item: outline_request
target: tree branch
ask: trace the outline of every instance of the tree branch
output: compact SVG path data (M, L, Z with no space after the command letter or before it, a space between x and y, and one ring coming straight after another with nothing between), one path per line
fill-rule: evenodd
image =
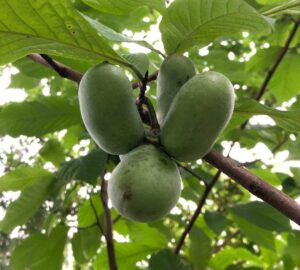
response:
M272 67L269 70L266 77L259 90L255 98L255 100L259 101L262 97L266 90L269 83L278 67L286 54L287 53L292 41L296 34L300 24L300 18L297 20L296 20L293 28L288 37L284 46L280 52Z
M260 178L254 175L247 170L240 164L233 160L225 157L221 154L213 150L212 149L203 159L223 172L230 177L236 182L242 186L250 192L259 198L268 203L290 219L299 225L300 225L300 205L295 201L284 193L264 181Z
M89 198L90 204L93 210L94 215L96 219L96 223L91 225L92 226L83 227L86 228L93 227L95 225L97 226L102 234L103 235L106 237L106 236L103 229L100 221L98 215L96 208L91 198L90 199Z
M240 230L238 230L233 233L229 235L228 236L224 241L222 244L218 245L216 245L213 249L213 253L217 253L231 242L231 240L235 238L236 236L240 234Z
M34 61L52 69L56 71L61 77L74 81L79 84L80 81L83 75L79 72L70 68L59 62L52 59L52 58L45 54L31 54L27 56Z
M262 97L266 91L269 84L278 67L282 61L288 51L289 47L295 36L299 27L300 23L300 19L296 20L293 28L288 37L284 46L281 50L274 63L267 73L267 74L260 88L255 97L255 101L260 101ZM250 120L246 120L240 127L241 131L245 129L249 121Z
M210 193L213 187L219 178L221 171L219 170L210 182L206 187L204 192L198 204L198 206L196 210L185 228L178 242L174 252L176 253L174 254L178 254L183 245L185 240L187 236L191 230L195 222L202 211L202 209L206 201L206 200Z
M105 232L107 247L107 251L109 260L110 270L117 270L117 265L116 260L114 247L113 232L111 216L109 207L108 206L107 182L108 181L105 181L104 177L102 177L101 182L101 191L100 196L101 194L101 199L104 211L105 228Z
M208 184L205 179L204 179L198 175L191 169L187 167L176 161L176 164L184 170L186 171L200 181L201 181L207 188Z

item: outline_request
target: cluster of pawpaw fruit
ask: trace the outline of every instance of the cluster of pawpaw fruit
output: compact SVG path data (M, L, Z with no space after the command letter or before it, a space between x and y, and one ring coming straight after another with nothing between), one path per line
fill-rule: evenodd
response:
M145 222L153 221L162 218L172 209L179 199L181 191L181 177L177 166L174 160L186 162L193 161L203 157L212 147L218 136L230 119L233 111L234 103L234 93L232 83L223 75L216 72L208 72L197 74L193 63L186 57L174 54L166 58L160 68L157 83L157 116L161 128L159 137L160 147L156 146L148 142L145 133L144 125L138 111L130 82L121 68L105 62L88 70L82 78L79 88L79 99L81 114L85 125L92 138L102 149L111 154L120 155L121 160L114 170L108 183L108 194L115 209L126 218L136 221Z

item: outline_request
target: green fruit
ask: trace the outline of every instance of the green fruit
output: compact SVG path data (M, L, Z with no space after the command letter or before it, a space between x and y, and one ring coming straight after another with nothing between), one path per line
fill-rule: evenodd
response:
M111 154L123 154L128 152L142 142L144 138L144 130L143 125L136 107L132 89L130 82L121 68L107 63L103 63L88 70L83 77L80 83L79 90L79 98L81 114L85 125L89 133L94 140L102 149Z
M181 87L192 77L196 74L195 68L193 64L190 59L184 56L173 54L165 59L160 68L157 80L157 108L158 120L161 125L169 109L174 98L178 92Z
M229 121L232 115L234 107L234 90L230 81L222 74L215 72L204 72L206 73L198 74L188 81L180 90L176 96L168 113L161 129L160 140L166 151L175 158L180 161L193 161L202 157L209 152L217 138Z
M122 215L130 220L142 222L150 222L161 218L167 214L175 205L180 197L181 189L181 178L177 166L167 155L151 144L147 144L138 147L124 156L119 164L114 170L108 183L108 193L114 208Z

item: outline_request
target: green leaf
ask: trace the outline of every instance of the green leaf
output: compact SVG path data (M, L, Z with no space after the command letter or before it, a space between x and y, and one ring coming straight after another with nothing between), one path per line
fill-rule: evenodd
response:
M51 173L44 169L36 167L20 167L13 171L9 172L0 178L0 192L7 191L16 191L25 189L28 186L37 182L43 182L54 176Z
M48 237L47 235L38 233L30 235L27 239L23 240L19 246L14 250L12 255L10 265L12 270L30 269L33 270L61 270L63 262L64 257L63 253L67 237L68 229L63 226L59 226L52 230L51 234Z
M77 263L82 264L87 262L95 256L101 242L101 234L98 227L96 226L93 227L81 230L78 231L74 236L72 240L72 248L74 256L75 259Z
M78 211L78 218L77 216L78 222L78 226L82 228L88 227L92 225L96 224L97 221L94 210L92 206L91 201L91 199L94 207L95 207L97 214L98 218L100 217L103 212L101 200L99 195L92 195L90 199L85 201L79 206Z
M25 0L21 1L17 0L0 0L1 11L0 16L0 65L11 62L31 53L44 53L77 59L90 61L92 63L98 63L104 60L108 60L116 63L127 64L107 43L105 39L99 36L95 30L80 16L72 6L70 1L66 1L54 0L50 1L44 0L35 0L37 1Z
M91 152L85 156L80 157L64 163L61 169L58 174L58 178L65 181L78 180L84 181L91 184L96 184L96 182L99 177L104 171L107 160L107 153L99 149L98 150Z
M219 270L223 270L227 268L227 267L235 262L243 261L247 261L247 265L258 266L262 266L262 262L260 261L258 257L253 254L248 250L244 248L236 248L230 247L228 246L219 252L214 256L210 262L209 266L214 269Z
M119 33L117 32L113 29L105 25L100 22L89 17L81 13L84 19L88 21L92 27L104 37L109 40L116 42L122 42L135 43L139 45L149 49L160 54L162 54L157 50L149 43L143 40L136 40L124 34Z
M241 0L225 0L221 1L217 0L175 0L165 12L162 20L160 24L160 30L162 34L162 39L167 53L170 54L174 52L180 53L185 51L194 46L204 46L213 41L218 37L225 36L230 36L245 31L256 33L265 33L270 31L270 24L259 14L249 5Z
M282 111L270 108L261 104L258 102L254 100L244 100L246 101L241 101L236 105L235 109L235 113L238 114L251 116L256 115L267 115L271 117L278 125L279 126L288 131L293 132L297 131L296 132L300 131L300 110L288 111Z
M147 6L151 8L155 9L160 12L164 11L165 5L163 0L83 0L83 2L92 7L102 12L121 15L124 14L131 12L135 9L136 9L142 6Z
M121 270L137 270L136 263L142 260L146 259L147 256L156 251L157 250L152 248L145 246L141 243L137 244L138 243L121 243L115 242L115 248L116 260L118 264L118 268ZM109 269L109 265L108 260L107 251L106 249L102 249L100 254L96 258L93 264L96 270L105 270Z
M298 231L293 231L293 233L290 233L288 237L288 243L285 252L291 256L296 266L300 267L300 258L299 254L300 238L300 232Z
M134 54L129 54L121 55L130 63L143 75L145 75L146 72L149 68L149 60L147 55L143 53L138 53Z
M155 254L151 256L149 263L149 270L159 270L157 269L166 270L193 270L192 266L183 261L180 257L168 249L164 249Z
M81 119L78 106L70 103L64 98L54 96L50 97L41 97L33 101L27 101L20 103L11 103L3 107L0 111L0 135L10 135L16 137L21 135L34 136L41 136L48 133L64 129L76 124L81 123Z
M262 169L249 169L252 173L261 178L265 181L272 185L276 186L280 186L281 184L281 182L279 178L276 173L271 172L270 170Z
M190 243L189 250L189 255L192 262L196 269L206 269L207 266L210 259L212 255L212 246L211 239L200 229L196 227L193 227L190 233L191 245Z
M252 223L251 223L237 215L233 215L233 219L237 226L244 235L251 241L259 245L275 251L275 246L274 235L269 231L257 226Z
M28 219L32 217L50 193L51 191L51 185L54 179L52 176L43 180L33 184L25 188L22 192L18 199L11 203L7 209L4 219L0 223L0 231L7 233L11 232L16 226L21 225L26 223Z
M216 233L218 235L230 224L229 220L224 217L221 213L215 212L206 211L204 215L205 222L206 222L210 229Z
M282 3L277 4L279 5L273 6L267 10L266 9L263 13L263 15L268 16L272 16L282 14L294 13L292 12L295 8L300 7L300 0L291 0L286 2Z
M255 202L251 202L247 204L234 205L231 209L234 215L238 216L264 229L279 232L283 232L291 230L289 219L284 216L277 210L265 203L256 201Z
M65 156L64 149L62 145L59 141L54 139L51 139L47 141L40 150L39 153L44 159L51 162L55 165L59 165L64 162L65 158Z
M133 242L140 243L141 243L145 246L151 247L151 248L155 249L160 249L166 247L168 243L166 238L164 234L159 231L158 229L152 228L148 225L147 224L128 222L127 225L129 229L129 235Z
M287 101L293 97L300 93L300 82L299 78L300 66L300 55L296 54L288 53L285 57L283 62L279 66L275 74L270 83L269 87L273 94L275 95L279 102Z

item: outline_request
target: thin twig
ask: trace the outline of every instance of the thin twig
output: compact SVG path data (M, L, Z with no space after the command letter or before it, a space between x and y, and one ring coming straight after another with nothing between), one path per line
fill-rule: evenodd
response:
M106 236L103 229L100 221L98 215L96 208L92 200L92 198L90 198L89 201L91 206L96 220L96 224L103 236L104 234L105 238Z
M199 215L201 214L202 210L207 198L211 191L213 187L219 178L221 171L219 170L215 175L206 188L198 204L198 206L196 210L188 223L177 244L174 252L176 253L174 254L178 254L183 245L186 238L193 226Z
M176 161L176 164L184 170L186 171L200 181L201 181L207 188L208 184L205 179L204 179L197 174L191 169L183 165L179 162Z
M240 164L233 160L225 157L221 154L213 150L204 157L204 160L220 170L227 175L236 182L248 190L248 191L264 201L268 203L290 219L299 225L300 225L300 205L295 201L284 193L251 173L247 170Z
M110 268L110 270L117 270L117 265L116 260L114 247L113 232L111 216L109 207L108 206L107 182L108 181L105 181L104 177L102 177L101 182L101 191L100 196L101 194L101 199L104 211L105 228L106 230L105 234L106 236L107 250Z
M214 254L217 253L231 242L232 238L233 239L240 234L240 230L238 230L233 233L229 235L228 236L224 241L222 244L218 245L217 245L213 248L213 252Z
M74 81L79 84L80 81L83 75L79 72L59 62L52 59L52 58L45 54L31 54L27 56L34 61L39 63L56 71L61 77Z
M260 88L255 97L255 101L260 101L262 97L266 91L268 86L276 71L288 51L291 44L296 34L300 24L300 17L299 19L295 21L294 26L287 39L284 46L279 53L274 63L267 73L267 74ZM245 129L249 121L250 120L246 120L240 127L241 131Z

